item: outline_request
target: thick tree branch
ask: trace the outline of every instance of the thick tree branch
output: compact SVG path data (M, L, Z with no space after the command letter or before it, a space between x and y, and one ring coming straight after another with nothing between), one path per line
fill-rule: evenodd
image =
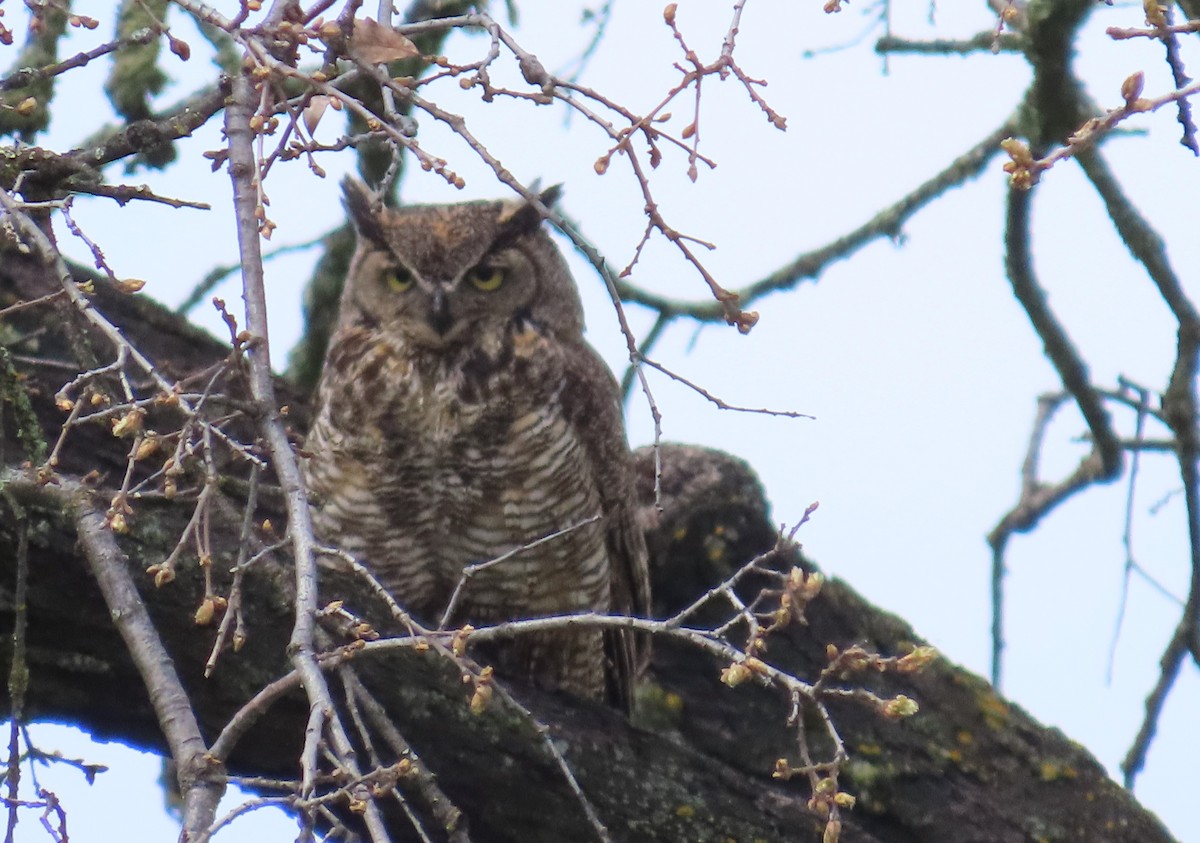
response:
M1170 836L1076 746L1055 731L1042 729L975 678L949 665L937 665L920 674L878 676L867 688L883 698L903 694L919 701L922 711L905 724L885 720L849 699L830 701L830 714L851 756L842 784L860 800L855 810L843 813L843 841L1026 841L1036 828L1074 829L1063 839L1168 842ZM646 694L647 729L633 729L618 713L526 688L514 689L554 740L614 840L819 839L823 821L807 811L807 785L770 778L777 760L796 751L786 699L751 682L731 689L720 682L721 664L693 648L663 641ZM357 675L466 818L474 841L552 841L590 839L591 827L530 722L499 706L472 715L460 673L438 655L410 648L349 657ZM72 720L103 735L162 748L164 737L138 674L77 549L73 517L45 494L22 501L30 514L29 650L31 679L27 703L33 715ZM173 660L207 740L211 740L253 693L293 669L284 653L293 623L291 566L264 556L245 572L246 645L223 655L211 677L203 678L216 632L197 627L192 616L204 593L204 573L194 565L180 565L176 580L158 589L142 571L167 555L193 510L191 501L137 501L130 534L116 537L156 628ZM664 448L663 512L652 536L660 614L667 617L776 540L757 484L744 465L699 449ZM770 637L771 664L814 682L829 665L826 647L866 643L880 652L901 654L918 639L904 624L870 607L839 583L829 583L807 610L809 626L786 629ZM310 705L294 691L265 704L269 710L220 751L233 771L294 780ZM199 352L219 361L228 351L136 297L110 295L101 281L94 300L136 345L154 340L159 365L203 366ZM67 440L58 474L87 465L125 466L125 444L103 429L81 428ZM38 265L6 258L0 267L0 303L37 298L53 288ZM52 437L64 416L53 404L58 369L26 367L35 411ZM391 614L354 580L328 582L324 588L385 631ZM214 531L212 574L219 577L238 556L240 507L235 500L229 529ZM17 521L7 509L0 519L0 584L13 582ZM16 335L45 323L31 306L5 318ZM264 488L259 516L283 524L283 497ZM653 508L653 456L644 455L640 493ZM41 352L54 359L70 354L49 332L40 332ZM394 839L413 839L407 820L388 825ZM12 604L0 599L0 624L12 623ZM418 791L404 790L410 807L425 804ZM533 791L540 793L536 811L524 810ZM425 823L436 840L439 823Z

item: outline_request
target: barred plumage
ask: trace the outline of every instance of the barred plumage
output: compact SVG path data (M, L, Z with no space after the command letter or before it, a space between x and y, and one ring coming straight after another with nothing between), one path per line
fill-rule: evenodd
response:
M316 419L308 439L306 473L319 537L361 558L400 601L426 623L437 624L466 565L515 554L473 576L450 623L481 623L575 612L646 613L649 601L645 548L633 510L632 479L615 381L582 336L582 313L574 282L532 208L517 202L488 202L375 211L364 188L348 182L345 200L360 234L318 392ZM643 643L627 632L570 631L519 637L496 651L497 669L591 698L607 697L627 707L635 675L645 660Z

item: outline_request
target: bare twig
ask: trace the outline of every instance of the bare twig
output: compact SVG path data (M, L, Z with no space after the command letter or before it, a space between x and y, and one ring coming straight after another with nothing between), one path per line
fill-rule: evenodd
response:
M1025 142L1011 138L1004 141L1003 147L1011 159L1005 166L1005 171L1010 173L1010 183L1015 189L1027 190L1039 181L1043 173L1059 162L1079 155L1091 148L1132 115L1153 112L1167 104L1180 103L1200 92L1200 82L1195 82L1153 98L1141 97L1144 75L1139 71L1128 77L1122 86L1123 105L1110 109L1102 116L1090 118L1072 134L1063 145L1044 157L1037 158Z
M440 787L435 777L397 729L386 711L352 671L342 669L341 674L350 692L362 708L371 726L379 731L383 738L389 745L395 757L407 763L405 774L415 785L425 804L439 824L449 835L451 843L470 843L470 836L462 813ZM414 814L408 814L416 829L424 838L424 831ZM381 763L380 759L372 759L378 767Z
M1190 565L1188 596L1175 631L1160 661L1160 676L1146 703L1146 712L1140 729L1121 766L1127 786L1131 787L1142 769L1166 699L1177 678L1185 657L1190 653L1193 661L1200 665L1200 464L1200 436L1196 424L1198 406L1196 378L1200 363L1200 320L1181 320L1178 331L1176 359L1167 390L1163 393L1163 414L1176 439L1177 456L1187 510Z
M437 628L441 630L445 629L458 608L464 590L470 581L476 574L501 564L517 555L563 537L577 530L600 520L602 515L596 514L572 525L517 547L490 560L465 565L447 604Z
M749 408L730 404L712 394L702 387L652 360L643 357L641 362L662 373L673 380L684 385L721 409L739 412L796 418L814 419L814 416L796 411L776 410L765 408Z

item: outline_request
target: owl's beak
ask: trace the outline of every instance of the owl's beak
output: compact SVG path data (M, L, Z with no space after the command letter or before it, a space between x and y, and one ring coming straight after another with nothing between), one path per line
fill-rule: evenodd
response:
M445 291L438 287L433 293L430 302L429 323L439 335L444 336L453 324L453 319L450 313L448 300Z

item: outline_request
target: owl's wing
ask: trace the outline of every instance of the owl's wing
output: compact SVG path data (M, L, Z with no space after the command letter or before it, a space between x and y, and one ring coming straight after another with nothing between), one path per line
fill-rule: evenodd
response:
M576 430L587 451L603 509L610 564L610 584L613 614L648 617L650 610L650 593L648 556L643 533L636 516L635 492L631 453L627 442L619 399L619 388L612 374L597 353L581 339L563 346L565 383L561 398L564 413ZM609 684L612 700L629 711L635 684L649 662L649 636L628 630L614 630L606 634L606 650L610 663Z

